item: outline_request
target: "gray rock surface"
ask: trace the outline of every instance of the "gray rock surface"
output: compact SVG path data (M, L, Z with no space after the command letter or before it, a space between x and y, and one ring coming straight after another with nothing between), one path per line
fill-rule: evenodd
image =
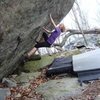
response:
M50 12L57 24L58 23L59 23L64 16L69 12L73 5L74 1L75 0L0 0L0 79L1 79L5 76L9 75L10 74L18 67L19 67L19 59L22 55L23 53L28 51L29 50L33 47L35 43L35 38L39 35L41 38L41 27L44 26L51 27L49 17Z
M10 94L10 89L8 88L0 88L0 100L6 100L6 97L9 96L10 96L11 92Z
M6 86L11 88L12 87L16 87L17 85L17 83L16 82L11 80L7 78L3 78L2 83L4 83Z
M84 86L82 87L80 86L77 80L79 79L75 78L62 78L64 79L55 80L51 80L47 82L40 85L36 90L37 92L43 95L44 99L45 100L70 100L68 99L70 96L74 96L82 93L82 88L83 90Z
M41 72L33 72L33 73L21 73L22 74L18 76L15 79L19 85L20 84L20 85L24 85L24 86L28 84L28 85L31 83L29 82L30 80L35 80L37 77L39 77L39 75L41 74ZM29 83L29 84L28 84Z
M99 95L94 99L96 100L100 100L100 95Z

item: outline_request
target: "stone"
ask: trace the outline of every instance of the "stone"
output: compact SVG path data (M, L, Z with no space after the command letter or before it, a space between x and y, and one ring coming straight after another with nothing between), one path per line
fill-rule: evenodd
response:
M30 71L30 72L34 72L38 71L43 68L44 68L52 63L53 59L54 59L55 55L51 56L45 55L41 57L41 60L33 61L27 62L24 67L26 69Z
M12 73L17 69L15 68L21 67L20 64L20 59L24 53L28 51L34 47L36 38L38 37L41 38L42 32L41 28L44 26L45 26L51 29L51 30L53 29L50 23L50 19L49 16L51 14L57 25L59 23L70 10L72 7L75 0L0 0L0 41L1 39L0 44L0 80L4 77L5 77Z
M7 78L3 78L2 83L3 83L7 86L11 88L12 87L16 87L17 85L17 83L16 82L11 80Z
M57 80L51 80L47 82L42 84L38 87L37 87L36 91L38 91L36 92L42 94L45 100L67 100L67 98L71 97L69 96L74 96L82 93L82 89L86 87L85 86L81 87L78 82L77 80L79 79L75 78L72 78L68 77L70 78L65 78Z
M15 78L15 80L16 80L18 84L25 86L29 86L31 84L28 82L35 79L42 73L38 72L34 72L32 73L23 73Z
M100 95L97 95L95 99L93 100L100 100Z
M9 96L10 96L11 92L10 94L10 89L8 88L0 88L0 100L6 100L6 97Z

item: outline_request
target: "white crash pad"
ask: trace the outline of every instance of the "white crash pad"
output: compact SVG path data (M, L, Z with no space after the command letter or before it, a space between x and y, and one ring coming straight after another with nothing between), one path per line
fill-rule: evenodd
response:
M97 50L88 51L88 52L76 55L75 55L72 57L73 61L73 69L75 72L86 71L91 70L95 70L100 69L100 49L95 49Z

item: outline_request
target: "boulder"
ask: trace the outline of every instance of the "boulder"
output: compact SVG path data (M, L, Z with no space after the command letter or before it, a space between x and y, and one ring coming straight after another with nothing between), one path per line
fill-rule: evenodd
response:
M36 92L40 94L42 94L42 95L44 99L45 100L70 100L69 97L71 96L72 97L76 95L78 95L82 93L82 89L86 88L85 87L85 84L82 88L78 83L77 78L73 77L72 79L71 77L69 78L65 77L67 78L63 78L58 80L51 80L47 82L40 85L38 85L40 86L36 88Z
M41 37L42 33L42 32L41 28L44 26L52 29L50 22L49 16L50 12L52 16L56 23L58 24L65 15L69 12L73 5L74 1L75 0L16 0L0 0L0 80L4 77L9 75L10 74L19 67L20 60L19 60L23 54L31 49L35 44L35 40L39 35L39 39Z

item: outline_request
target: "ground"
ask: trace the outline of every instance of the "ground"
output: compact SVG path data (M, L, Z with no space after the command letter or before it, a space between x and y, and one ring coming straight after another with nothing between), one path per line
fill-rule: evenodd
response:
M52 62L55 57L61 57L58 55L54 55L52 56L46 56L41 59L42 60L36 61L28 62L25 66L26 69L30 68L30 73L23 73L23 72L19 75L14 74L14 75L9 76L9 80L15 80L17 84L17 86L15 87L9 87L6 85L1 83L0 86L2 88L9 88L10 92L11 92L10 96L7 96L6 100L100 100L100 80L98 80L92 81L88 83L84 83L83 86L80 86L79 82L78 84L78 78L75 76L68 74L62 75L58 75L47 78L45 73L48 68L48 65ZM80 52L76 50L69 53L64 53L64 55L68 55L67 56L80 53Z
M41 84L49 81L53 79L57 79L55 80L61 79L61 77L57 77L57 76L50 78L49 79L45 77L44 73L44 69L43 69L41 74L34 80L32 80L31 79L30 84L27 89L26 87L23 88L21 87L11 88L11 93L12 93L10 97L7 98L11 98L6 100L51 100L49 99L44 99L43 95L36 92L35 89ZM66 97L62 99L54 99L57 100L96 100L96 97L100 95L100 80L95 80L97 81L92 81L89 83L87 85L82 91L82 93L78 95ZM15 99L10 99L13 98ZM14 96L15 94L15 98Z

